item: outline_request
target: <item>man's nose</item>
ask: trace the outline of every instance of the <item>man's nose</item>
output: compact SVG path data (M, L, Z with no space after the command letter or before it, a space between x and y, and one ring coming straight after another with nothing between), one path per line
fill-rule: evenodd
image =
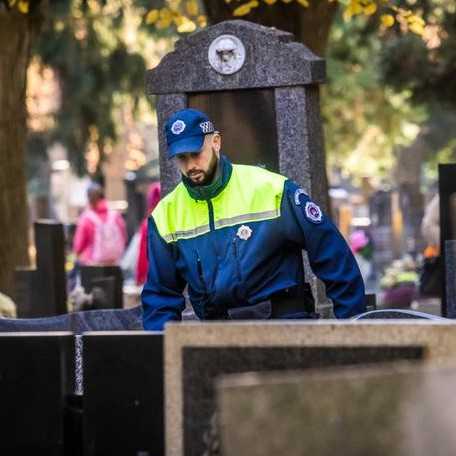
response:
M190 156L187 158L186 165L188 170L189 170L197 166L197 159L194 157Z

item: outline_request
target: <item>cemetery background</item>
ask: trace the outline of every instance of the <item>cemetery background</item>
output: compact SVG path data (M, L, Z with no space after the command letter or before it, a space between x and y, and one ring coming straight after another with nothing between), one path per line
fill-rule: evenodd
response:
M369 288L377 293L384 268L405 254L420 255L424 246L418 227L424 204L436 187L436 161L451 160L452 135L451 91L439 83L451 69L453 55L451 49L454 15L450 5L429 1L418 3L414 9L430 22L421 31L397 17L395 26L388 30L380 25L384 11L355 15L348 22L342 18L348 13L335 3L312 4L306 9L294 2L251 7L245 18L293 32L298 38L327 60L328 83L322 87L322 108L333 215L345 236L357 228L368 228L375 242L374 262L377 267ZM47 21L40 34L33 37L33 55L28 74L28 182L31 219L54 217L70 225L84 202L84 181L71 175L81 173L104 179L112 205L125 211L131 236L142 216L145 184L158 175L156 118L143 93L144 68L155 66L163 55L171 49L176 38L176 28L185 31L204 24L204 17L210 24L231 17L242 2L227 4L223 2L163 2L156 11L148 2L129 2L102 6L95 2L80 6L69 1L45 10ZM429 64L424 71L409 77L405 73L407 67L429 58L442 62L437 69ZM3 239L10 247L7 262L14 256L11 246L18 243L5 226ZM194 22L194 26L178 20L181 13ZM13 294L8 277L2 290ZM18 247L24 259L24 245L22 241ZM114 63L120 71L108 71ZM31 17L36 11L33 6L28 12ZM410 30L422 32L420 37ZM400 59L405 53L409 60Z
M237 406L245 402L244 378L213 385L216 375L249 371L303 369L409 360L423 364L424 370L393 371L385 366L367 375L352 369L350 399L357 401L352 420L364 420L358 413L367 402L373 405L372 416L387 422L378 403L389 394L391 383L399 388L391 399L403 399L407 408L424 386L430 406L439 408L433 393L452 383L452 373L435 376L428 366L453 365L454 331L452 321L394 322L243 323L230 325L204 324L171 325L165 334L142 334L139 308L122 311L122 291L114 287L108 305L117 309L67 313L63 225L37 220L47 216L69 225L82 202L84 181L73 175L77 172L105 181L113 206L124 210L132 234L143 214L145 184L158 177L158 137L153 111L142 96L142 75L153 54L157 64L171 49L176 36L172 23L183 31L193 28L182 17L191 19L205 5L192 2L165 2L159 12L134 2L94 2L52 5L50 23L34 41L36 57L29 66L29 82L35 78L35 92L29 89L28 107L30 135L28 141L30 205L35 234L29 253L36 258L36 269L22 268L15 273L24 299L41 303L33 307L36 319L0 319L0 342L2 378L2 403L14 404L23 387L28 390L19 407L8 407L8 445L24 445L50 455L48 444L58 454L107 454L115 436L129 437L116 440L116 450L125 454L163 454L163 388L167 388L167 454L217 454L219 442L214 407L223 419L224 454L249 454L250 449L228 446L236 438ZM376 245L375 258L378 273L408 252L415 257L423 247L417 228L423 207L422 195L436 184L436 161L452 160L452 84L441 85L451 72L454 11L451 5L431 2L415 3L429 22L420 26L397 13L396 28L387 29L385 20L365 2L360 15L345 22L336 3L312 3L307 9L297 3L250 2L250 19L290 29L312 49L327 59L329 80L322 97L333 215L345 236L368 224ZM446 312L454 318L454 270L455 250L448 208L451 201L453 167L441 167L442 242L446 257L447 289ZM383 427L391 454L402 454L404 442L434 449L436 441L416 438L416 422L405 422L409 438L396 439L396 427ZM18 433L18 418L27 405L32 410L48 410L47 420L29 413L27 418L47 426L45 432ZM0 20L12 18L20 23L40 2L20 2L20 6L8 1L1 3ZM293 377L279 377L278 398L301 389L313 379L300 372ZM205 2L207 18L213 23L230 16L241 3ZM409 78L411 57L438 63ZM335 387L330 397L334 406L322 420L344 407L344 384L340 395ZM257 376L246 387L268 388L269 377ZM55 203L63 189L68 190L74 207ZM365 382L383 386L373 398L365 395ZM336 382L345 374L328 370L321 378ZM397 391L404 391L404 374L414 386L409 395L399 396ZM438 440L446 448L454 449L450 431ZM11 190L4 172L0 182L4 196ZM283 45L289 39L280 32L268 30ZM426 164L422 158L432 148L434 164ZM336 445L342 430L336 426L330 442ZM185 8L188 16L172 15L173 8ZM245 37L250 35L243 28L240 24L230 26ZM36 380L32 388L18 380L32 377ZM161 161L161 178L166 180L169 170ZM110 284L112 270L97 280ZM305 396L295 413L305 413ZM422 35L403 34L402 29L416 30ZM18 227L14 236L26 245ZM324 191L320 193L320 204L327 204ZM33 359L32 363L17 363L17 359ZM29 375L39 365L40 376ZM1 246L11 241L5 233ZM53 384L46 381L52 371ZM250 406L257 410L254 396ZM196 16L201 26L205 17ZM438 313L439 307L425 307ZM359 448L356 438L351 449Z

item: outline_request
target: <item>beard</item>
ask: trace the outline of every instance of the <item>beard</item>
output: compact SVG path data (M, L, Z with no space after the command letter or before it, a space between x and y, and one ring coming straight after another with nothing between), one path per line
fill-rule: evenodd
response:
M188 179L190 179L193 184L199 186L206 186L212 182L216 173L218 162L218 158L215 150L213 147L212 151L213 153L207 170L195 169L189 171L187 175Z

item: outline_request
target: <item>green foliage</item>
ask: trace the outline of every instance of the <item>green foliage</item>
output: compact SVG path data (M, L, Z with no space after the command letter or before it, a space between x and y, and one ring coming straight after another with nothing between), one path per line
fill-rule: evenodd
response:
M398 90L407 89L411 91L414 103L433 104L437 103L453 110L456 105L456 79L454 75L456 71L456 6L455 2L432 1L428 0L420 2L425 11L428 24L427 40L423 41L412 36L392 33L386 42L382 54L381 64L383 77L383 82Z
M105 146L116 140L117 129L114 116L115 110L128 97L134 100L135 104L144 97L144 77L146 66L141 54L132 50L126 45L124 28L125 12L122 3L114 0L102 1L54 0L51 5L49 19L34 47L34 53L39 56L42 62L56 70L61 86L62 97L61 108L56 116L56 127L51 135L51 140L61 142L68 150L70 160L80 174L85 173L85 162L84 155L89 144L93 144L98 150L102 162L105 155Z
M395 162L394 151L398 146L409 143L419 130L417 124L424 120L424 110L410 105L410 92L406 90L394 90L384 86L381 79L380 56L384 43L372 23L360 17L347 22L338 17L332 27L327 56L328 84L323 88L324 93L322 110L326 125L325 129L329 163L344 170L356 179L363 176L378 177L387 177Z
M232 16L248 19L250 15L263 8L269 8L283 4L296 4L303 8L315 7L317 2L340 3L343 11L343 18L347 21L357 16L374 17L380 29L384 30L399 24L403 31L409 31L419 35L423 34L425 23L418 12L414 12L409 8L415 3L411 1L405 6L397 6L395 1L387 0L212 0L226 3L231 12ZM154 3L153 8L149 10L145 18L146 23L153 25L159 30L174 27L180 33L193 31L198 27L205 27L208 18L200 11L198 0L162 0Z
M410 94L410 102L417 106L424 107L428 114L428 119L422 128L427 146L426 162L423 171L424 185L430 185L437 180L437 164L456 160L456 115L454 114L456 106L456 30L456 3L448 0L418 0L417 5L422 11L427 24L423 41L415 37L391 32L387 37L380 58L381 82L396 91L407 90Z

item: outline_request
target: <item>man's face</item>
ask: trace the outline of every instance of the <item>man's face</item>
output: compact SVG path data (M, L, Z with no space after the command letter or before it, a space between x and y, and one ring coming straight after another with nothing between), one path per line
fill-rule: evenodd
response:
M215 172L219 156L221 141L220 135L217 132L206 136L202 147L201 152L192 152L180 154L175 157L176 162L182 174L191 180L194 184L201 185L206 185L211 182Z

